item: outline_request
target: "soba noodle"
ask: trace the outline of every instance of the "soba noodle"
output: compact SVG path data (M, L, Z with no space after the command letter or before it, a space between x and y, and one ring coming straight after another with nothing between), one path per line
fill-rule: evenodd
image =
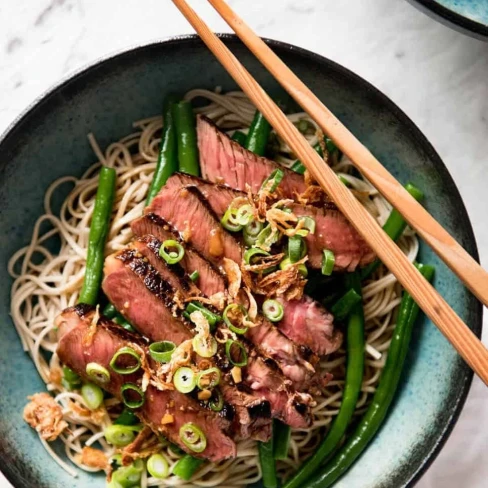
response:
M64 418L70 427L59 437L64 444L67 458L84 471L98 471L80 463L79 456L84 446L96 443L110 457L116 450L104 440L103 432L116 415L110 413L117 400L107 400L96 418L84 415L77 407L86 407L81 395L65 390L60 381L61 367L55 353L57 342L54 319L65 307L76 305L84 274L90 221L94 206L98 171L102 163L117 170L117 189L112 222L106 249L107 255L123 248L133 238L129 225L130 221L142 214L147 191L156 165L162 121L160 115L135 122L133 133L109 145L103 153L90 133L89 139L98 160L79 179L71 176L59 178L47 190L44 201L44 214L37 219L30 244L16 252L9 262L9 272L15 280L12 287L11 314L25 351L29 353L47 389L55 395L55 401L62 407ZM361 395L355 414L363 413L377 386L395 323L401 290L394 276L381 266L363 290L364 307L366 322L366 366ZM340 408L345 369L345 351L342 349L322 361L323 370L333 373L334 378L317 398L313 426L307 430L293 429L288 458L277 465L280 476L290 476L315 448ZM217 464L206 463L190 483L173 476L160 480L143 475L142 486L159 486L242 487L260 479L256 442L247 440L238 443L237 458ZM185 94L186 100L205 99L210 103L196 110L212 119L224 130L232 131L238 129L246 132L256 110L242 92L221 93L198 89ZM368 182L351 174L352 164L344 157L332 168L347 180L369 212L383 225L391 208ZM412 262L417 256L418 240L408 228L398 243ZM52 203L55 193L67 183L73 186L58 215L53 212ZM294 160L291 150L279 140L280 148L277 160L288 167ZM43 441L44 446L59 465L75 477L76 469L62 459ZM163 443L160 450L171 466L181 457ZM49 251L48 242L57 237L60 242L60 251L54 255ZM304 119L314 126L314 122L304 113L288 115L293 122ZM307 136L312 145L318 141L317 135L313 133Z

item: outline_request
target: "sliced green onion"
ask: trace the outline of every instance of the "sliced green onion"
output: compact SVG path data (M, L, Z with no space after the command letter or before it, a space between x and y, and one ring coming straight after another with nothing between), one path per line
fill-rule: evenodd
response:
M110 362L111 368L116 372L124 375L133 373L137 371L141 366L141 362L140 355L132 348L127 346L121 348L115 353ZM125 358L125 361L132 359L135 359L136 363L125 366L118 364L119 358Z
M64 387L69 391L81 388L81 379L79 375L70 368L66 366L63 366L63 377L61 382Z
M254 220L244 227L243 232L243 237L245 245L249 247L253 246L256 242L259 234L263 228L263 224L256 220Z
M303 228L308 230L310 234L314 234L316 229L316 222L314 218L307 216L303 216L305 217L299 217L297 222L304 221Z
M190 274L190 279L194 282L196 282L199 278L200 275L198 271L196 270Z
M237 334L242 334L240 335L247 333L248 327L242 325L240 326L237 324L233 323L231 317L228 315L236 315L234 314L242 315L242 320L245 320L248 316L246 309L242 305L238 304L229 304L224 310L223 314L223 318L225 323L231 331Z
M297 123L295 123L296 126L299 131L303 134L305 134L309 128L309 123L308 121L304 119L300 119Z
M116 470L112 475L112 479L108 487L111 488L135 488L140 481L141 477L144 467L144 463L142 459L138 459L129 466L123 466Z
M281 303L276 300L272 299L266 299L262 306L263 313L266 318L272 322L278 322L283 318L284 314L284 309Z
M344 176L340 175L338 177L341 182L347 187L350 187L350 183Z
M179 262L184 257L185 251L183 247L180 243L175 240L165 240L161 245L159 252L160 257L164 259L168 264L175 264Z
M220 389L217 388L212 391L212 396L208 403L209 406L212 411L219 412L223 410L224 404L224 399Z
M235 221L239 224L243 226L247 225L254 219L254 215L253 208L251 205L247 204L240 207L239 207L236 213L235 217Z
M155 478L159 479L163 479L167 477L169 473L169 465L165 457L160 454L154 454L149 457L147 464L147 469L150 475Z
M129 408L135 409L140 407L144 404L145 400L144 394L142 390L136 385L132 383L125 383L121 388L121 393L122 399L124 404ZM128 395L135 393L138 398L134 399L130 399Z
M328 276L332 274L334 268L335 262L335 256L333 252L327 249L323 249L323 257L322 266L321 270L323 275Z
M173 474L187 481L191 479L192 477L204 462L204 459L195 458L187 454L185 456L178 460L173 469Z
M245 348L243 344L235 340L229 339L226 343L225 349L227 357L231 363L235 366L242 367L247 365L247 353Z
M207 308L198 302L189 302L185 310L190 320L190 314L196 311L200 311L208 322L211 328L212 329L216 324L222 320L221 316L212 312Z
M284 258L280 263L280 269L284 270L294 264L290 259L291 258ZM300 263L298 266L298 271L302 274L303 278L308 276L308 270L304 263Z
M89 409L94 410L100 407L103 402L104 396L102 389L98 386L91 383L87 383L82 386L81 390L81 394L85 402Z
M288 258L290 259L291 263L295 263L301 259L306 255L307 249L306 244L303 238L299 235L295 235L288 238Z
M173 382L176 389L182 393L187 394L194 390L196 383L196 376L192 369L188 367L179 367L174 374L173 378Z
M278 242L280 236L280 232L274 232L270 224L264 227L257 237L256 240L256 245L261 245L259 246L265 245L270 246Z
M269 189L270 192L274 192L277 188L278 186L281 182L284 176L284 171L278 168L277 168L264 180L261 186L261 190L265 188L271 180L273 182L272 183Z
M200 372L197 377L197 387L202 390L206 389L210 390L217 386L220 382L221 376L221 371L215 367L210 368Z
M250 265L255 264L254 262L254 258L258 256L269 256L271 255L267 252L258 248L253 248L246 250L244 254L244 260L246 264Z
M114 420L114 424L127 426L132 425L139 423L139 419L138 418L133 411L128 409L124 409L120 415Z
M200 453L204 451L207 445L206 437L202 430L195 424L191 422L185 424L180 428L179 433L180 438L187 447L194 452Z
M243 232L249 236L253 237L257 237L263 228L263 224L256 220L252 220L254 221L249 222L244 228Z
M150 356L157 362L166 363L170 361L173 354L176 348L175 343L170 341L161 341L150 344L149 349Z
M113 425L107 427L104 432L104 436L109 443L117 447L123 447L128 445L134 440L136 436L135 432L140 429L133 427L135 426L117 425L113 424Z
M89 378L99 383L104 384L108 383L110 380L110 374L108 370L99 364L95 362L89 362L86 367L86 373Z
M217 342L214 337L210 336L207 339L199 335L196 335L193 339L192 344L194 351L200 356L204 358L209 358L213 356L217 353L218 346Z
M295 172L299 174L304 174L306 170L306 167L298 160L292 165L290 169Z
M227 230L231 232L237 232L241 230L242 230L242 225L238 224L235 220L237 210L233 208L228 208L221 220L221 223L223 227Z

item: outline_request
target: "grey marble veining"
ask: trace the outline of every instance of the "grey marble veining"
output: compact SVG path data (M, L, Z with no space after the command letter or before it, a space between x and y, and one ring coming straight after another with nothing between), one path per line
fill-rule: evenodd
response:
M436 23L402 0L352 0L337 2L318 0L268 0L264 2L233 0L229 4L235 7L260 35L286 41L320 53L351 69L377 86L405 111L428 137L450 170L463 196L474 227L484 268L488 268L488 227L485 221L488 208L488 44L464 36ZM193 32L169 0L97 0L1 0L0 5L0 131L4 130L26 107L53 84L86 64L117 50L154 39ZM454 432L433 466L418 484L419 488L458 487L476 488L486 486L488 467L485 445L488 434L488 393L476 379L469 398ZM207 3L193 1L194 5L216 31L229 30ZM0 474L0 486L8 486L3 479Z

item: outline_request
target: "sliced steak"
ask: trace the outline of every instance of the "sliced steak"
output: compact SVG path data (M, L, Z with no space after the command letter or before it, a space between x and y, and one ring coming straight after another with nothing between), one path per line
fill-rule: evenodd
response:
M322 249L329 249L333 251L336 257L335 266L335 271L353 271L356 267L368 264L376 258L374 253L355 229L343 215L340 211L329 206L320 208L312 206L297 204L293 204L289 206L297 216L309 216L314 218L316 223L316 230L314 234L310 234L306 237L309 259L308 263L311 267L319 269L322 264ZM196 186L220 220L234 198L247 195L243 192L231 189L222 185L215 185L199 178L183 174L176 174L169 179L167 183L175 191L186 186Z
M159 241L172 240L178 240L185 248L185 255L179 264L189 275L197 270L200 276L196 282L198 286L205 295L210 296L226 290L226 278L217 268L209 262L195 249L189 243L185 243L176 229L163 219L154 213L149 213L131 222L131 227L135 235L141 237L148 234L155 236Z
M337 350L342 345L343 335L339 330L335 329L333 321L334 317L321 305L316 301L305 295L301 300L296 300L286 301L278 299L284 307L285 312L282 320L275 325L288 337L297 344L303 345L307 347L317 355L327 355Z
M163 435L191 455L215 462L236 457L236 446L226 433L230 424L218 414L202 406L194 399L175 390L159 390L150 384L145 393L145 402L136 412L143 422L150 426L155 433ZM86 376L86 367L88 363L95 362L110 371L110 382L98 385L120 399L121 386L128 382L141 386L143 369L128 375L119 375L109 365L114 354L123 347L134 345L144 348L145 344L136 336L103 318L99 322L91 341L85 341L94 316L94 309L87 313L87 308L73 307L65 310L56 320L61 326L60 330L62 334L58 343L57 353L61 361L87 380L94 381ZM203 453L196 453L188 449L181 439L179 433L180 427L190 422L198 426L206 436L207 445ZM163 424L161 421L165 415L172 415L173 422Z
M174 191L189 186L193 186L197 188L207 201L213 211L220 220L223 217L231 202L237 197L246 197L247 193L237 190L236 190L224 185L216 184L198 177L182 173L176 173L168 179L166 185Z
M150 259L167 277L169 272L165 262L159 256L155 237L149 236L133 243L133 247L106 258L104 271L105 277L102 285L105 293L117 309L123 313L136 329L152 341L171 340L177 345L193 337L192 326L182 315L172 298L175 294L176 289L160 276L156 269L149 263ZM259 417L254 412L260 409L266 412L266 407L261 404L268 404L267 410L269 413L269 405L264 395L237 395L234 387L227 381L223 381L222 391L224 398L236 411L235 428L238 439L252 437L259 440L267 440L271 432L270 415ZM170 277L174 283L179 283L179 291L184 294L191 288L191 283L184 284L185 277Z
M107 257L105 261L104 270L105 277L102 283L103 290L112 304L120 311L139 332L154 341L170 340L178 344L192 338L192 334L185 325L179 310L171 311L174 306L172 300L168 298L173 291L169 284L161 279L155 271L147 266L141 259L137 259L137 253L133 250L126 250Z
M236 406L236 400L241 401L237 405L242 408L237 411L241 427L241 436L243 431L252 431L255 439L259 434L261 439L269 435L269 424L264 421L269 417L259 417L258 413L266 414L269 410L262 402L270 403L272 415L283 420L290 418L296 422L293 427L303 427L309 425L311 417L310 404L312 398L307 395L300 395L287 386L285 378L278 372L273 372L266 363L263 367L269 369L269 373L274 379L274 386L280 381L280 391L294 401L289 403L283 401L283 395L278 396L270 393L274 390L270 388L252 388L245 396L246 390L240 390L238 397L232 387L223 388L224 399ZM139 274L139 281L157 291L165 289L164 293L169 294L162 298L159 305L153 305L154 310L149 313L162 316L161 308L176 309L170 298L177 290L184 299L190 288L189 284L185 285L180 280L172 279L176 283L180 283L179 288L168 290L169 284L166 288L158 281L164 281L157 272L168 273L168 267L159 256L157 239L152 236L148 236L137 241L137 250L131 249L118 253L115 258L131 271L136 269ZM291 403L296 403L297 395L307 407L299 419L295 416L291 416L286 410ZM218 366L224 372L231 369L226 363L225 354L221 345L222 352L220 354L221 360ZM137 328L151 339L156 341L151 335L153 328L149 325L150 333L146 332L146 325L134 324ZM270 342L265 339L264 343L269 350L275 343L279 347L284 344L275 338ZM191 337L191 327L190 323L179 317L182 327L186 329ZM279 356L276 352L275 357L283 361L290 359L286 353ZM130 321L131 306L124 310ZM160 321L160 328L164 329L166 321ZM109 289L106 296L112 301ZM292 365L287 363L289 370L293 371ZM154 293L148 289L145 293ZM259 423L261 431L256 428ZM250 359L251 366L254 359ZM109 276L107 274L104 284ZM281 336L286 341L287 337ZM145 320L148 324L152 322Z
M316 221L316 229L314 234L309 234L305 239L307 244L308 256L309 259L307 264L314 268L320 269L322 264L323 250L328 249L334 252L335 258L335 265L334 269L337 271L353 271L359 266L364 266L370 263L377 258L375 254L355 229L342 214L340 211L299 205L294 203L289 207L298 216L310 216Z
M245 149L222 132L207 118L203 116L197 116L197 129L201 168L203 177L211 182L224 184L238 190L246 191L246 185L250 186L252 192L258 192L263 182L275 169L280 168L284 173L284 177L280 185L280 189L285 198L293 198L307 189L303 176L285 168L270 160L256 155Z
M217 266L221 266L225 256L237 262L241 262L242 250L238 241L223 228L216 216L200 192L194 186L175 190L171 188L164 187L146 209L145 213L153 213L161 217L175 227L182 235L185 241L190 243L194 247L211 262Z

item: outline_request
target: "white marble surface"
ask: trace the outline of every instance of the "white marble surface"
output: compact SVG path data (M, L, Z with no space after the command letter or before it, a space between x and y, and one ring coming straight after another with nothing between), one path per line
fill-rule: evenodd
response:
M402 108L422 130L440 154L460 189L473 223L484 267L488 269L488 227L485 220L488 207L488 70L488 44L468 38L436 23L402 0L327 0L274 0L258 1L232 0L231 4L247 19L260 35L286 41L320 53L348 67L374 84ZM0 0L0 131L4 130L22 110L53 84L73 71L111 52L142 42L193 31L168 0ZM431 468L418 484L420 488L480 488L488 485L488 455L486 449L488 433L488 391L475 379L466 407L448 442ZM229 30L206 3L193 1L215 31ZM0 487L9 486L0 473Z

